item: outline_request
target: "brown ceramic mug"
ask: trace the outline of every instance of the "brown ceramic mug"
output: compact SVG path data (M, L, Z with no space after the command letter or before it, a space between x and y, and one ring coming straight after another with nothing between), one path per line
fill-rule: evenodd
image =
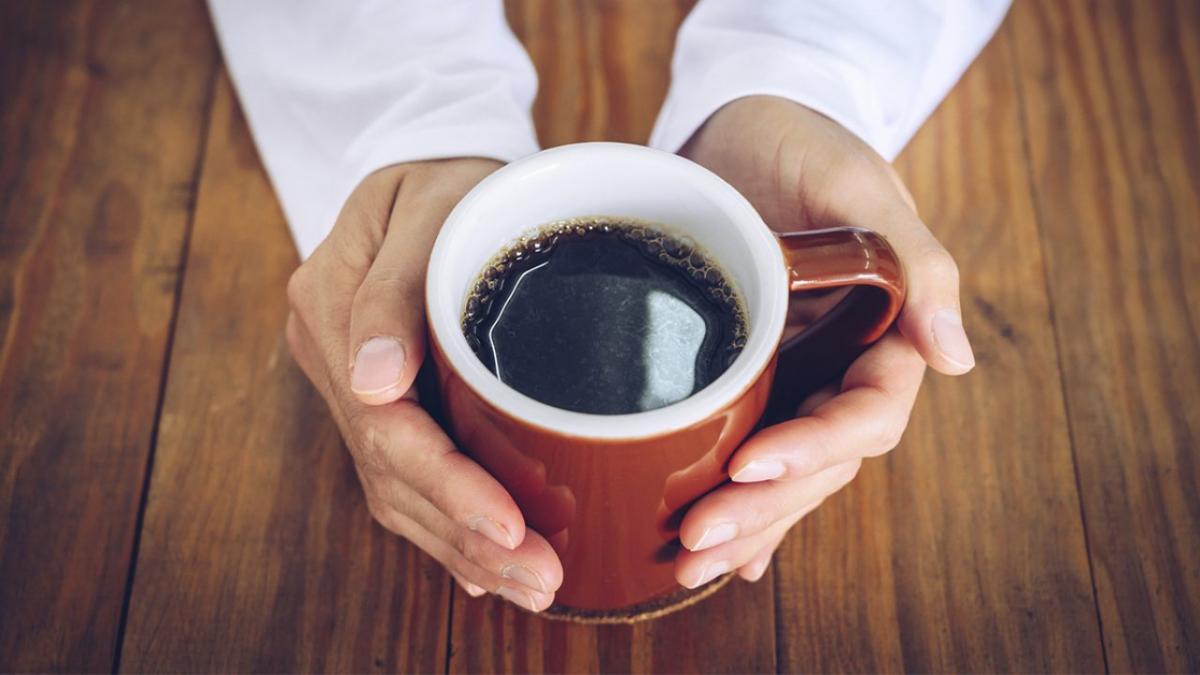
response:
M803 394L832 379L888 328L901 308L904 292L902 267L884 238L868 230L845 228L777 235L769 230L747 200L716 175L684 158L639 146L611 143L586 143L550 149L508 165L485 179L460 202L445 222L431 255L426 291L430 339L444 415L455 442L506 486L528 523L557 549L565 575L555 601L581 614L634 612L682 593L672 574L679 522L688 505L727 480L726 467L732 453L763 417L769 403L780 417L792 412ZM553 408L504 385L475 356L462 333L461 320L469 291L487 261L506 246L548 222L583 216L626 217L663 224L665 229L689 238L715 258L745 302L749 327L747 345L724 374L691 397L659 409L627 415L594 415ZM782 345L792 292L852 285L856 287L832 311Z

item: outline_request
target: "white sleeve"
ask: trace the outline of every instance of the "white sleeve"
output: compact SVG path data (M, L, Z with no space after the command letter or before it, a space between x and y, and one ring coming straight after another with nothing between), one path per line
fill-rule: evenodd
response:
M895 157L998 28L1008 8L1009 0L738 0L702 0L679 29L671 87L651 137L651 146L676 152L714 111L732 100L749 95L773 95L794 100L836 120L865 141L889 161Z
M477 155L509 162L539 149L529 112L537 87L536 74L525 51L508 28L500 0L430 0L399 2L392 0L208 0L224 55L256 143L303 258L308 256L328 233L345 198L368 173L396 162Z

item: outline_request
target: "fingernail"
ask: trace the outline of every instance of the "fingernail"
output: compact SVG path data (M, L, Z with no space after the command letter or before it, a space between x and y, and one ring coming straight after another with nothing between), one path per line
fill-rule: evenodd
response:
M710 563L703 568L697 579L689 588L694 589L711 581L717 577L730 571L731 567L728 561L723 560Z
M351 374L351 389L358 394L373 394L382 392L395 386L398 382L406 360L405 350L398 340L388 337L374 337L363 343L357 351Z
M935 313L932 322L932 330L937 347L945 358L966 371L974 367L975 359L959 313L950 309L943 309Z
M757 482L779 478L785 473L786 467L780 460L755 460L744 466L731 476L731 480L735 482Z
M501 577L512 580L532 589L544 593L548 591L540 576L533 570L523 565L515 564L510 564L501 569Z
M532 597L526 592L510 587L502 586L497 590L497 594L507 600L530 611L535 613L539 611L534 604Z
M473 531L477 532L497 544L511 550L515 548L515 543L508 531L503 525L486 516L481 515L470 518L467 523L469 529Z
M716 546L729 541L735 538L739 531L739 526L734 523L722 523L717 525L708 527L694 546L690 547L690 551L699 551Z

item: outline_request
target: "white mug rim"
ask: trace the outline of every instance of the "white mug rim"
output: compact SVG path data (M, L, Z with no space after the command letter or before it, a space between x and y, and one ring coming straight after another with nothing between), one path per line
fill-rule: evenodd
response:
M447 363L473 392L498 410L523 423L561 435L605 441L642 439L672 433L706 421L735 401L756 382L775 355L785 325L788 299L787 267L778 240L745 197L717 175L684 157L638 145L609 142L587 142L554 147L512 162L483 179L454 208L444 222L430 255L426 284L426 305L430 340L435 341ZM472 223L476 205L488 194L563 161L586 162L595 167L614 156L637 154L639 161L655 163L658 170L671 171L700 188L718 205L747 245L762 274L765 316L758 315L745 347L731 366L715 381L686 399L649 411L617 415L590 414L556 408L536 400L502 382L480 362L462 334L461 321L464 298L449 297L456 273L450 262L455 241ZM633 214L578 214L583 215L637 216ZM532 229L544 223L531 223Z

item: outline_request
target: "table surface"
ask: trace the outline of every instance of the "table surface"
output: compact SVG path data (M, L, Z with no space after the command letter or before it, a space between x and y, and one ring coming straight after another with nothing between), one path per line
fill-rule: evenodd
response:
M931 227L961 263L965 319L977 349L978 369L962 379L929 375L900 448L865 465L857 480L791 531L768 577L754 585L737 581L709 600L663 620L631 626L588 627L544 621L490 598L470 599L429 557L372 523L334 425L288 354L283 335L286 282L298 259L240 111L201 0L166 2L0 2L0 670L175 671L795 670L1194 671L1200 669L1200 172L1200 2L1018 0L998 34L896 162ZM688 2L509 1L509 19L537 64L542 90L533 109L543 145L602 139L644 142L668 83L672 38Z

